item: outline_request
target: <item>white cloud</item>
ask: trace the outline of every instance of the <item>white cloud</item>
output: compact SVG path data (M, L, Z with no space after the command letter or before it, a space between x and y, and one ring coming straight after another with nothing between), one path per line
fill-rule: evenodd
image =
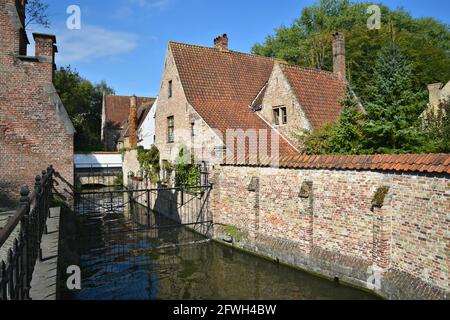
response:
M59 52L57 56L57 60L58 64L64 64L82 61L87 62L102 58L112 57L133 51L137 47L138 41L138 36L134 34L122 32L116 32L95 26L83 24L80 30L67 30L57 37Z

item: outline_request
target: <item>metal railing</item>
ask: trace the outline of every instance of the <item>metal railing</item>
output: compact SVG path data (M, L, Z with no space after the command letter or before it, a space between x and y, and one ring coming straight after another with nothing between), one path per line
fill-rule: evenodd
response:
M50 214L50 205L52 200L53 178L55 171L51 165L47 170L42 172L42 176L36 176L34 190L30 196L30 190L26 187L22 188L20 192L20 204L14 215L9 219L4 228L0 229L0 249L7 249L7 254L6 261L0 260L0 300L30 300L30 287L35 266L38 259L42 260L42 254L41 241L43 234L47 233L46 226L46 221ZM2 248L8 246L11 248Z

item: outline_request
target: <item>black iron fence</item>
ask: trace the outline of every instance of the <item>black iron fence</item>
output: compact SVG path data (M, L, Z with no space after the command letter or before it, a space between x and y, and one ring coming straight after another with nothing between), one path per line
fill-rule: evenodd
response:
M38 259L42 260L41 238L47 232L46 227L46 221L50 214L50 206L52 199L53 179L55 172L51 165L47 170L42 172L42 176L36 176L34 190L30 195L30 190L24 186L20 192L20 204L14 215L9 219L4 227L0 231L0 252L4 252L4 257L0 256L0 300L26 300L30 299L30 286L35 265Z
M145 229L151 229L172 228L182 226L186 226L201 234L206 235L211 231L212 217L209 205L210 192L213 186L208 185L203 186L172 188L136 189L93 191L75 192L75 214L78 216L92 216L90 215L102 216L114 214L122 214L127 213L131 215L139 211L139 225Z

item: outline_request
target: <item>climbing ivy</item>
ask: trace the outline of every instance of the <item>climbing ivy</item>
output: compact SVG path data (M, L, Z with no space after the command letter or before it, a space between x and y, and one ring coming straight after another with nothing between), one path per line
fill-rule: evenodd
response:
M186 147L182 147L175 161L175 183L176 187L187 186L198 186L200 179L200 173L199 166L195 163L195 159L193 155L188 151Z
M141 169L143 172L146 178L150 179L151 183L155 183L159 182L160 164L160 154L158 148L154 145L150 150L146 150L141 146L137 148L138 155L137 158L140 164Z

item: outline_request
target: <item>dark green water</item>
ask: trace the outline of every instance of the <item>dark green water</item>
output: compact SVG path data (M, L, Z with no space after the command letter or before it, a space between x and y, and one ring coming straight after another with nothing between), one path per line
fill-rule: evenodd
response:
M75 292L62 292L62 299L93 300L137 300L160 299L186 299L190 300L215 299L227 300L242 299L304 300L319 299L377 299L365 292L338 284L237 250L210 241L184 227L141 230L145 212L139 206L131 213L114 214L103 217L93 217L78 219L76 243L78 259L82 274L82 290ZM164 226L164 220L159 224Z

